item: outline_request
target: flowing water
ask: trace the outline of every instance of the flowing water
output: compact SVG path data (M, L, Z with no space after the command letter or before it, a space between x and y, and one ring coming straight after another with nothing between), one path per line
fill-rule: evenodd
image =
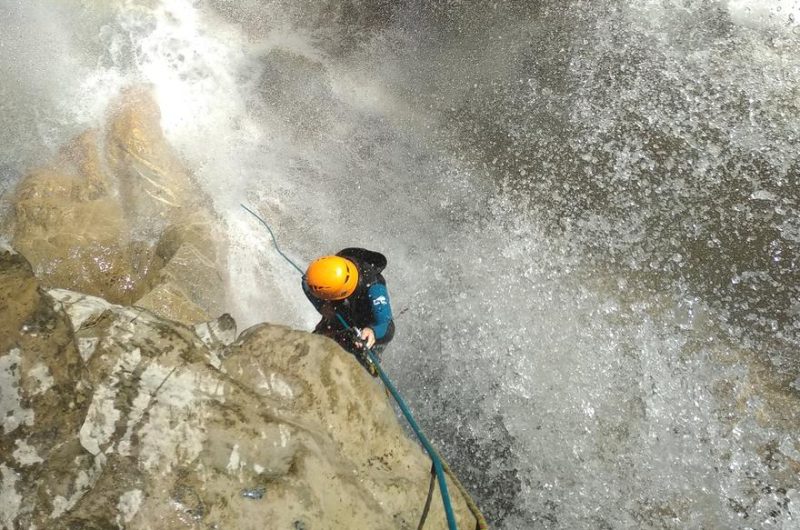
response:
M496 528L800 528L800 114L800 2L793 0L458 1L173 0L0 2L0 126L0 191L5 208L18 177L84 127L100 124L107 102L129 83L151 83L162 107L162 127L214 202L231 240L228 275L231 310L241 327L265 320L308 328L315 320L294 270L273 251L267 232L238 206L244 201L268 217L284 249L299 262L354 244L380 250L390 258L387 274L399 331L383 362L427 430Z

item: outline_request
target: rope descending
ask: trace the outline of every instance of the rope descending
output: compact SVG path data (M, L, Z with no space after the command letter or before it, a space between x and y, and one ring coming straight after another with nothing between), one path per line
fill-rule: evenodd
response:
M378 356L370 349L366 349L367 361L374 367L385 387L389 391L420 442L432 461L432 475L426 502L419 525L418 530L423 528L429 510L434 483L438 481L441 495L449 530L458 530L445 477L445 473L449 476L465 500L470 510L476 518L476 530L488 529L485 519L470 496L448 466L428 440L418 425L409 408L400 394L382 368ZM278 246L277 239L269 225L260 217L250 209L241 203L243 208L255 217L266 227L270 234L276 251L302 275L304 275L303 270L282 252ZM345 328L351 331L355 329L337 312L336 317Z
M424 526L429 510L433 494L435 481L436 481L435 467L432 463L431 472L431 478L428 492L426 500L417 530L422 530Z
M251 214L257 219L266 227L269 232L274 246L277 252L289 263L302 275L304 275L304 271L295 263L282 252L278 245L277 239L269 225L258 215L246 206L242 204L240 204L241 207Z

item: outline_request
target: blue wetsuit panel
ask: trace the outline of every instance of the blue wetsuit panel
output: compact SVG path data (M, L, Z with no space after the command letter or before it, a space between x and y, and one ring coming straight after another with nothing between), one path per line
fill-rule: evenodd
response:
M385 335L392 318L392 312L389 300L388 290L384 284L376 283L369 287L368 296L372 304L372 311L374 319L373 330L377 339L382 339Z

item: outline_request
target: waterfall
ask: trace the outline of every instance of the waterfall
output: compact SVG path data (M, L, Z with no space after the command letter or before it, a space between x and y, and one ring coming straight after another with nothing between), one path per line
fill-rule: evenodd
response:
M296 275L272 249L267 232L238 206L243 201L268 218L284 249L300 263L351 245L372 248L388 255L387 280L397 319L397 335L383 360L426 430L497 528L792 528L800 524L800 272L800 93L800 3L794 0L495 2L204 0L21 3L4 0L0 55L5 80L0 84L0 213L8 211L14 182L73 134L101 122L107 103L129 83L151 84L161 108L164 131L208 194L228 235L228 305L241 328L265 320L308 329L317 317L302 295Z

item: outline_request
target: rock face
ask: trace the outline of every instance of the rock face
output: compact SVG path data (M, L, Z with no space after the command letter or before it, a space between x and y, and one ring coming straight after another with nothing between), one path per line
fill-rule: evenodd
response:
M247 330L235 340L235 325L229 316L191 327L164 319L145 309L120 306L95 297L60 289L42 290L22 255L0 250L0 528L90 528L381 529L416 528L427 494L430 462L418 446L405 437L379 384L329 339L265 324ZM450 483L460 527L471 528L475 521ZM434 497L426 528L446 528L441 502Z
M381 386L349 355L328 339L263 323L236 337L236 325L228 315L210 320L222 312L224 240L215 228L212 209L163 137L156 104L146 88L136 88L122 95L113 107L103 130L88 130L74 139L53 160L28 174L17 189L14 205L13 243L19 252L0 250L0 529L128 528L137 529L393 529L416 528L425 503L430 475L430 460L402 431ZM443 507L436 495L425 528L446 528ZM460 525L471 528L475 521L450 483ZM293 58L277 57L275 67L291 66Z
M224 242L214 225L210 206L164 138L160 125L160 112L148 89L139 87L125 92L112 107L104 131L89 130L75 138L50 162L26 175L16 191L13 244L31 263L44 286L71 289L102 297L114 303L135 304L152 310L162 316L188 323L198 323L222 312L223 283L217 271L223 270Z

